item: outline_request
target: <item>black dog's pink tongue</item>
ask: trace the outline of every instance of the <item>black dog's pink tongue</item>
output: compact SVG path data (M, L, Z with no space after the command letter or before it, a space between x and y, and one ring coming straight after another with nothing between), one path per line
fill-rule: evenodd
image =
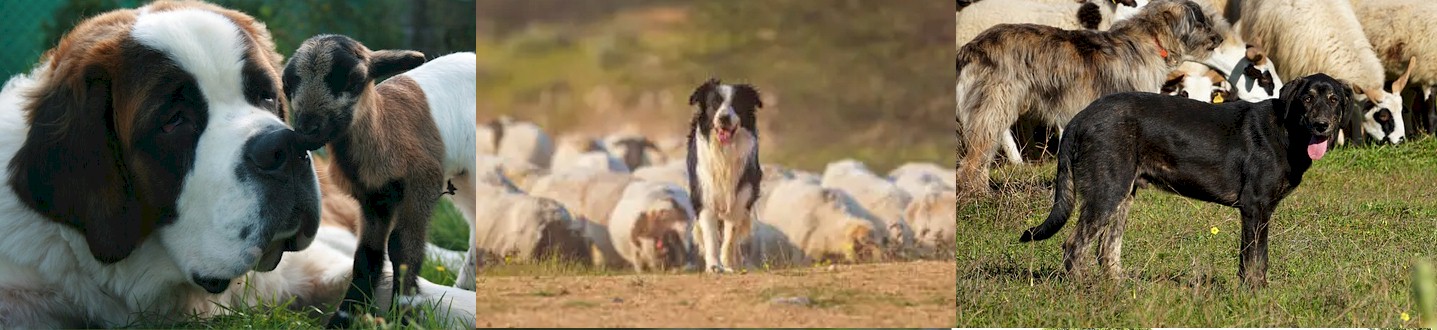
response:
M1315 160L1322 158L1327 150L1328 143L1328 139L1314 136L1310 140L1307 150L1310 159Z

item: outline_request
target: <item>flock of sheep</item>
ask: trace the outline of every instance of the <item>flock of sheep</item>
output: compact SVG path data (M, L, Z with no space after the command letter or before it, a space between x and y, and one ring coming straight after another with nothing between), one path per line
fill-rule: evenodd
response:
M633 269L640 272L699 269L692 231L696 216L687 191L686 140L679 138L656 141L638 134L616 134L601 138L570 134L554 139L535 124L505 117L478 127L478 200L474 243L478 268L500 261L518 262L554 259L612 269ZM955 226L955 176L952 168L929 163L908 163L881 177L856 160L843 160L829 164L823 173L814 173L763 163L762 193L754 209L756 220L752 233L741 245L746 267L759 268L802 266L825 262L868 262L951 255Z
M1208 58L1182 64L1170 74L1159 92L1214 103L1237 99L1254 102L1276 97L1283 85L1281 77L1298 77L1323 72L1351 85L1359 102L1337 143L1369 141L1398 144L1412 131L1437 132L1437 118L1433 114L1433 86L1437 84L1437 51L1437 28L1429 23L1437 14L1437 1L1418 0L1192 0L1215 13L1216 23L1228 27L1224 42ZM1150 1L1142 0L958 0L956 42L960 48L978 34L998 24L1040 24L1071 30L1089 29L1103 30L1115 21L1127 19ZM1023 161L1010 131L1004 138L1002 152L1010 162L1018 163ZM1408 86L1417 87L1416 98L1422 105L1404 107L1402 92ZM1042 123L1060 128L1064 123Z

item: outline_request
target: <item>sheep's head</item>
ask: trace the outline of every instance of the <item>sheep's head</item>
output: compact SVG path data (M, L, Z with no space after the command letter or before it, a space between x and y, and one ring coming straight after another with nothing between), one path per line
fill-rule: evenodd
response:
M424 54L415 51L401 50L384 50L372 51L357 41L343 35L319 35L306 40L295 52L286 65L282 77L285 95L292 107L291 125L304 137L303 142L307 149L317 149L340 135L349 127L357 107L372 92L375 80L398 74L422 65L425 61Z

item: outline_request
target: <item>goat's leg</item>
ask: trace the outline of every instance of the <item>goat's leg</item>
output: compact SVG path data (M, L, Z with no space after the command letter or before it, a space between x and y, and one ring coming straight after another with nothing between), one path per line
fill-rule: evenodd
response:
M419 189L410 189L406 194L406 198L402 201L395 218L396 223L389 235L388 246L388 253L389 259L395 270L396 282L394 286L395 297L411 296L417 294L417 279L425 260L425 244L427 240L427 228L434 207L438 197L437 193L425 193Z
M364 223L359 244L355 252L351 283L337 311L329 321L326 327L333 328L347 328L351 326L355 318L364 313L369 313L373 308L372 303L376 284L380 282L383 271L385 250L385 244L393 213L388 204L382 198L378 199L360 195L360 204L362 208Z

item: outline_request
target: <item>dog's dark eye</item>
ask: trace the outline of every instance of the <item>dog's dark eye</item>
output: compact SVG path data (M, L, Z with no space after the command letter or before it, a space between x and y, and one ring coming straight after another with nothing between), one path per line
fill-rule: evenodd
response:
M1336 104L1338 100L1337 99L1335 96L1336 95L1329 95L1328 99L1328 103L1331 104Z
M1307 95L1303 97L1303 102L1306 103L1311 103L1313 98L1309 95Z
M182 113L183 112L176 112L172 117L165 122L161 127L162 132L167 133L171 133L175 131L179 127L187 122Z

